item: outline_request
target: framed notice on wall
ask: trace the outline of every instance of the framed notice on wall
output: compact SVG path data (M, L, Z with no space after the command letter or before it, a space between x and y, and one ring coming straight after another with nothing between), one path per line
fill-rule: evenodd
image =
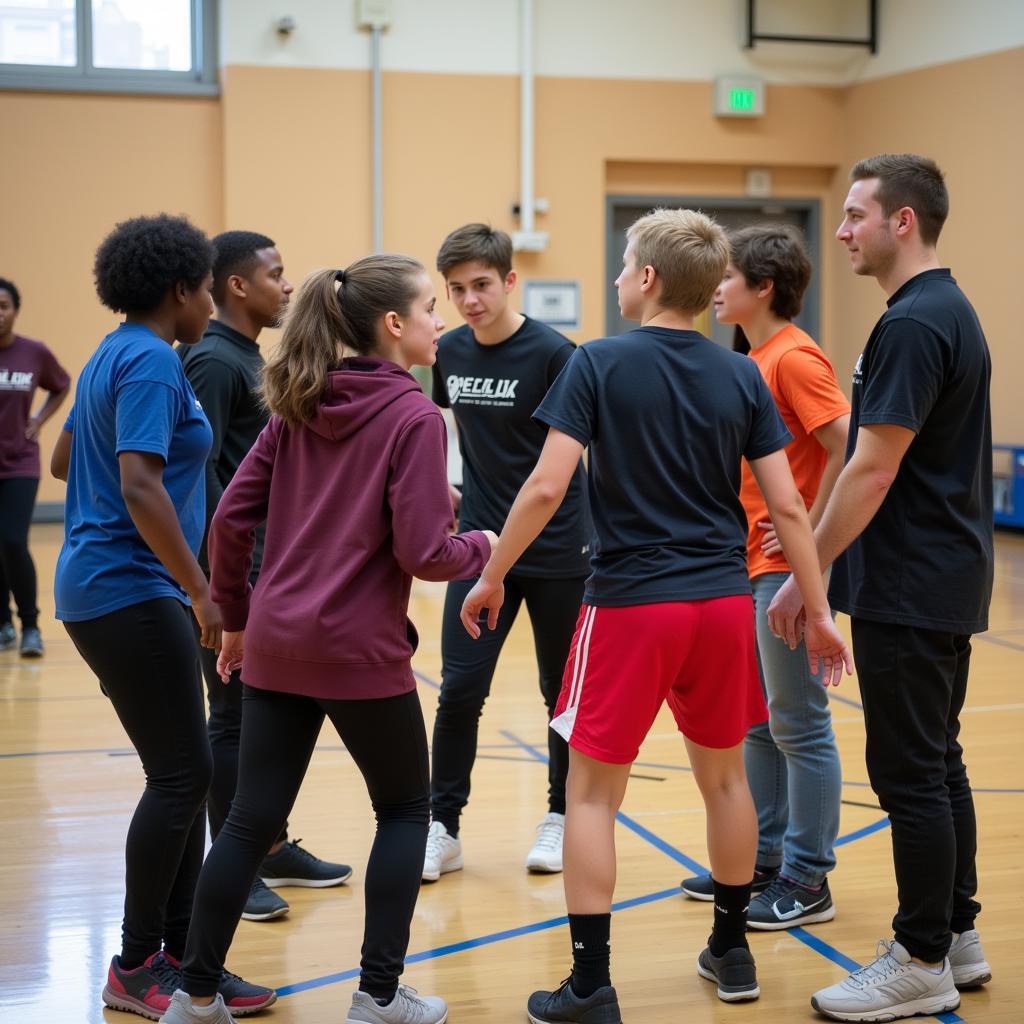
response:
M580 283L576 281L528 280L524 283L524 313L530 317L561 329L575 330L580 328Z

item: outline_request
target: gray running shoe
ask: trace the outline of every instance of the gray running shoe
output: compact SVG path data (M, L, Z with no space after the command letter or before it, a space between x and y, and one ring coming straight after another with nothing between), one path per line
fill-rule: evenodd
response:
M254 880L242 914L242 919L256 921L265 921L278 918L288 913L290 908L288 903L268 887L258 875Z
M23 630L20 647L20 656L24 658L38 658L43 656L44 652L44 647L40 632L38 628L31 628Z
M750 901L748 910L747 927L756 930L780 930L810 924L831 921L835 916L835 909L827 881L816 891L785 878L780 875L762 892Z
M11 649L16 645L17 639L17 635L13 624L9 621L0 626L0 652Z
M554 991L543 990L534 992L528 999L527 1012L531 1024L623 1024L615 989L610 986L602 987L586 998L579 998L571 988L571 975Z
M299 839L285 843L279 851L266 857L257 873L270 888L285 886L294 886L319 888L336 886L351 878L352 868L348 865L324 861L302 847Z
M722 1001L731 1002L748 1001L758 999L760 992L756 974L756 967L754 959L748 948L738 947L727 950L722 957L715 957L707 946L698 957L697 968L699 976L717 983L717 995Z
M224 1003L222 996L218 993L209 1006L201 1007L194 1006L190 996L179 989L173 993L168 1008L159 1019L159 1024L233 1024L233 1018Z
M948 954L954 983L957 989L968 989L982 986L991 980L992 974L990 966L986 960L981 945L978 930L972 930L955 935Z
M447 1004L439 997L423 997L418 995L415 989L404 985L399 985L395 996L391 1003L381 1006L368 994L359 990L353 993L352 1003L345 1024L444 1024L448 1015Z
M908 951L897 941L882 940L878 943L876 960L853 973L841 982L816 992L811 1000L812 1008L834 1020L853 1022L887 1022L920 1014L932 1016L954 1010L960 1005L960 996L954 985L949 959L945 959L941 969L930 969L914 963Z

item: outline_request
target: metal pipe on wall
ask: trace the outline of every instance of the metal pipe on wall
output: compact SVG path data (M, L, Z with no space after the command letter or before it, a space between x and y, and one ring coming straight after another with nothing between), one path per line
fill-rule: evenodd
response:
M381 46L382 28L378 25L373 25L370 30L371 40L372 106L372 168L373 190L372 198L373 240L374 252L383 252L383 183L382 120L382 89Z
M534 79L533 56L533 0L521 0L520 25L520 97L521 101L520 118L521 139L520 150L520 232L531 234L534 230L535 199L534 194Z

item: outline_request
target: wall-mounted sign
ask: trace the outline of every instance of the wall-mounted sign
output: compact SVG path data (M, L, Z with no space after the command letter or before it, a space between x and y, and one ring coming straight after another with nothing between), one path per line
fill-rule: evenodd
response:
M765 88L763 79L749 76L722 76L715 79L714 88L714 115L721 117L759 117L765 114Z
M523 286L524 307L523 312L530 317L561 329L575 330L580 328L580 282L573 281L527 280Z

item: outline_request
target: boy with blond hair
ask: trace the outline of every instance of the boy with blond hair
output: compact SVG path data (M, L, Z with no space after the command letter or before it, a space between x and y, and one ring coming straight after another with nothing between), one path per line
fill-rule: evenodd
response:
M717 346L692 329L694 316L709 304L730 254L724 231L710 218L691 210L656 210L632 224L617 285L621 315L642 325L618 337L600 339L579 348L534 415L549 431L538 463L517 497L492 557L463 607L463 624L476 637L483 610L492 629L503 601L503 576L558 506L584 447L590 447L588 483L595 526L595 553L552 727L567 739L570 751L563 867L573 953L572 976L557 990L534 992L527 1005L533 1024L620 1024L620 1011L610 976L610 913L615 881L614 821L625 793L631 763L666 699L682 734L707 811L709 852L714 883L714 929L696 967L726 1002L758 997L755 965L745 938L746 911L755 864L757 821L744 770L743 740L750 726L768 717L756 666L752 599L746 568L746 522L739 494L741 457L746 457L763 492L782 545L808 599L805 637L812 670L821 662L824 681L837 682L851 658L826 602L807 514L783 449L791 437L754 362Z

